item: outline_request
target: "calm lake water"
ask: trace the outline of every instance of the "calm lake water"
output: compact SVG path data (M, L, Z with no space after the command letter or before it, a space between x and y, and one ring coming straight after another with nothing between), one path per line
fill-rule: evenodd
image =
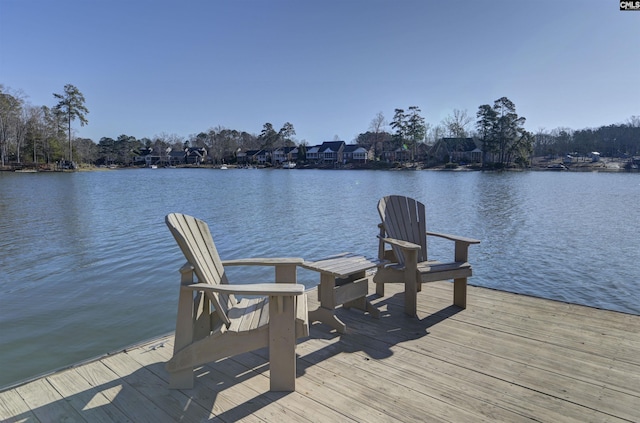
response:
M410 171L405 172L375 171L158 169L134 169L99 172L33 174L0 173L0 387L39 374L173 331L182 255L165 225L164 216L170 212L183 212L207 220L222 258L293 256L315 259L347 250L375 256L377 249L377 200L384 195L397 194L413 196L427 204L429 229L477 238L483 242L469 250L474 272L472 284L640 315L638 271L640 260L640 175L621 173L551 173L543 172L501 173ZM267 281L271 275L250 267L248 271L233 269L232 278ZM432 243L429 247L432 258L448 260L453 256L452 244ZM310 288L318 282L317 274L300 270L298 279Z

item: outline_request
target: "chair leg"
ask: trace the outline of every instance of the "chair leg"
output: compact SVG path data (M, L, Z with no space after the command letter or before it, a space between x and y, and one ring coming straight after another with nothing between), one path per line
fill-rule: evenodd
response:
M296 365L296 357L295 348L296 344L295 327L295 299L292 297L270 297L269 312L269 347L270 391L284 391L288 392L295 391ZM282 308L280 311L276 305L278 301L282 301Z
M192 291L181 287L179 296L173 356L172 360L174 360L179 351L191 344L193 340L194 330L194 321L202 323L202 319L197 316L204 314L209 304L203 294L198 294L196 299L194 300ZM172 389L189 389L193 388L194 382L193 368L189 367L175 371L169 371L169 387ZM192 283L193 279L193 271L185 270L182 274L182 285Z
M418 287L417 276L416 272L407 271L405 274L405 313L412 317L417 317L417 297Z
M454 305L458 306L462 308L466 308L467 294L467 278L460 278L454 280L454 284L453 301Z
M381 297L384 297L384 283L376 283L376 294Z

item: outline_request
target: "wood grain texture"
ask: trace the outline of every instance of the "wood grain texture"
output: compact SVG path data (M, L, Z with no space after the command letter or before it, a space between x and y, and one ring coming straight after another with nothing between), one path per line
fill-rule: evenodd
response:
M0 393L0 421L43 421L67 418L76 421L203 421L224 422L241 421L324 422L329 421L428 422L640 422L640 316L625 314L471 286L468 290L468 307L464 310L450 304L450 282L435 282L426 286L418 298L416 319L405 316L402 285L389 285L386 297L369 296L369 300L382 312L380 319L339 308L334 311L348 326L344 335L323 324L312 325L310 338L297 341L296 392L287 393L269 392L269 351L265 348L206 364L193 370L197 382L192 390L168 390L169 375L163 364L172 356L173 336L160 338L105 358L47 376ZM315 295L308 295L310 310L319 306Z

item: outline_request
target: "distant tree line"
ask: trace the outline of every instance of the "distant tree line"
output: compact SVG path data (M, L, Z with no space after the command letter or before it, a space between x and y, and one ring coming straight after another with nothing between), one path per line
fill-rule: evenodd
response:
M550 131L543 129L538 130L535 135L534 152L535 156L556 156L570 154L581 156L587 156L592 152L597 152L606 157L631 157L640 155L640 116L632 116L625 123L608 125L594 129L590 128L578 130L573 130L569 128L557 128Z
M54 98L59 101L54 107L50 108L46 106L37 107L26 103L24 94L13 92L0 84L0 166L4 166L10 161L20 163L24 161L47 163L57 162L67 157L70 163L74 158L72 143L72 122L78 119L83 127L88 122L86 116L89 112L84 104L85 100L81 92L74 86L70 84L65 85L63 93L53 93ZM80 148L75 156L81 159L91 159L95 144L91 140L79 139L77 143ZM65 132L69 143L65 144Z
M493 168L499 168L513 165L528 166L532 156L546 156L557 157L569 154L587 157L593 152L598 152L603 156L621 158L640 156L640 116L633 116L623 123L609 125L594 129L573 130L569 128L557 128L550 131L539 129L535 134L524 129L525 118L516 113L515 104L505 96L491 104L479 105L475 120L465 111L456 109L439 123L435 125L426 124L424 119L416 119L415 114L420 112L419 108L412 106L409 114L402 109L396 109L390 127L396 131L392 133L385 130L387 123L381 111L371 122L368 131L358 135L355 140L358 144L371 149L377 159L382 159L385 151L401 148L414 149L422 144L432 146L444 138L474 138L484 155L483 164ZM418 131L407 129L421 125ZM424 139L420 140L419 135L424 135ZM418 122L413 127L410 122Z
M472 127L473 119L466 112L456 109L439 124L434 126L429 125L421 115L420 107L412 106L406 110L396 108L390 126L395 132L390 133L383 130L385 123L382 111L371 121L370 130L359 135L356 139L357 143L363 146L371 146L375 152L376 158L383 159L385 152L391 150L405 150L409 152L410 160L414 159L420 146L434 145L443 138L476 138L485 156L483 162L495 167L506 167L513 163L523 166L528 165L533 149L533 135L524 129L525 118L517 115L514 103L504 96L494 102L493 106L486 104L479 107L475 129ZM427 152L424 158L428 160L428 148L422 148Z
M150 138L138 139L130 135L122 134L115 139L104 137L97 141L85 138L72 138L72 123L78 119L81 126L88 123L84 96L74 85L65 85L63 93L53 95L57 103L53 106L33 106L26 102L25 95L0 85L0 167L12 163L28 163L49 164L64 160L82 163L131 165L141 150L150 148L154 155L161 157L190 147L205 148L214 163L233 162L239 151L298 146L303 157L308 145L305 140L299 141L294 138L296 132L292 123L286 122L279 130L267 121L259 135L219 126L187 137L163 133ZM410 160L419 159L418 151L427 151L443 138L474 138L484 154L484 163L494 167L517 165L527 166L532 156L558 156L568 154L587 155L594 150L604 156L621 157L640 155L640 116L633 116L626 122L593 129L572 130L568 128L540 129L534 134L524 129L525 118L516 113L515 104L505 96L492 103L479 106L475 119L464 110L456 110L436 125L427 123L418 106L395 109L392 121L387 122L382 112L378 113L371 122L367 131L358 135L353 141L371 151L376 160L385 160L389 151L405 151Z

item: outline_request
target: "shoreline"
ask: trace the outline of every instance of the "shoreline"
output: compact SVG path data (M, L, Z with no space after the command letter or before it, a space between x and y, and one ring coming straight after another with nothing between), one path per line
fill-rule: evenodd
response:
M538 157L533 159L531 165L527 167L513 167L501 169L488 169L473 165L442 164L437 166L423 167L420 163L410 164L406 163L400 164L392 164L377 162L371 162L364 164L356 164L350 163L338 166L332 165L310 164L301 165L293 169L284 169L280 166L262 165L254 166L250 169L260 169L307 170L311 169L330 170L364 170L405 171L428 170L435 171L480 171L491 172L514 171L593 172L638 172L638 169L627 169L628 159L604 158L596 162L589 161L569 163L563 163L562 159L549 159ZM88 165L82 165L77 169L55 169L41 164L37 170L33 165L15 165L0 167L0 172L31 173L51 173L107 171L129 169L147 169L151 170L166 169L162 167L154 169L143 166L123 166L111 167ZM199 166L189 165L178 165L170 169L213 169L217 170L236 169L245 170L245 166L234 164L227 164L225 169L221 169L221 165L204 164Z

